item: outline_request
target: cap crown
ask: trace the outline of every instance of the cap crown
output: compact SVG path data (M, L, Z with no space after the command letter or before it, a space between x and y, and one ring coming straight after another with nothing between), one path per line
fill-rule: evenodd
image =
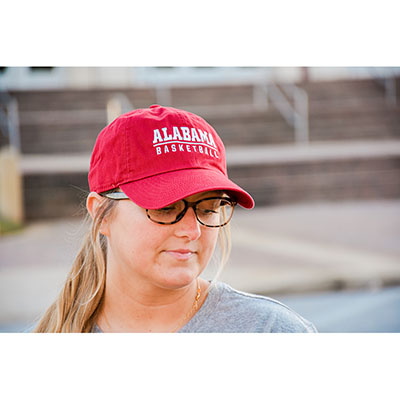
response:
M91 190L99 193L118 187L123 184L139 180L168 172L189 169L207 169L219 172L227 176L225 153L224 145L215 130L202 118L192 113L168 107L154 105L147 109L138 109L122 115L102 130L98 136L91 158L89 176L89 185Z

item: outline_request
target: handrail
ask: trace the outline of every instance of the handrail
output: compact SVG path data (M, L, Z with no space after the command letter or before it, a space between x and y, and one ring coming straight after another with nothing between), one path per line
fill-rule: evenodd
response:
M309 142L309 127L308 104L308 97L307 92L303 89L291 84L281 85L282 91L275 83L264 84L266 83L254 83L253 88L253 106L259 109L268 109L268 101L272 102L289 125L293 127L295 132L295 142L298 144ZM107 101L107 118L109 123L123 113L133 109L134 108L127 96L122 93L116 93ZM157 104L171 106L171 88L166 85L160 85L155 88ZM290 98L293 104L287 99Z
M269 83L268 85L264 82L253 82L253 107L263 110L268 109L268 101L272 102L289 125L293 127L295 132L295 142L298 144L309 142L309 126L308 97L307 92L303 89L291 84L282 85L282 91L275 83ZM159 85L155 87L157 104L171 106L171 87L167 85ZM287 98L287 97L292 98L293 106ZM217 109L218 105L212 108Z
M288 90L293 99L294 103L294 124L296 140L296 143L309 143L309 120L308 99L308 95L305 90L294 85L284 85L283 88L287 94Z
M3 127L5 134L8 138L10 146L14 147L19 153L21 150L20 132L19 125L19 121L18 104L17 99L11 96L6 92L0 92L0 125Z
M107 119L108 123L110 123L119 116L134 109L134 107L126 95L120 92L113 94L109 99L106 106L107 110Z
M274 83L269 83L268 85L264 84L254 86L254 94L253 98L256 106L260 107L260 91L264 92L266 106L268 107L268 101L271 101L289 125L293 127L295 131L295 140L297 144L309 142L309 122L308 99L308 95L305 90L294 85L290 84L281 85L282 90ZM293 104L288 100L288 96L292 100Z

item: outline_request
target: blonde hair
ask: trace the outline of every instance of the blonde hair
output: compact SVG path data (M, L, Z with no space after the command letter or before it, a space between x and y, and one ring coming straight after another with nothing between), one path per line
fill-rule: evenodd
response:
M68 275L65 283L58 297L55 301L47 310L36 326L34 332L42 333L47 332L59 333L62 332L71 332L80 333L92 331L104 296L106 276L106 264L107 246L106 239L100 232L100 227L102 222L105 217L110 216L115 205L115 201L105 198L92 221L88 214L87 218L91 220L90 228L87 232L77 256L74 261L72 268Z
M228 261L231 251L231 234L229 224L228 224L220 228L219 233L218 239L219 251L220 254L215 255L217 264L217 270L213 278L209 287L208 288L208 292L213 285L217 282L224 268Z
M90 222L90 227L88 231L59 296L40 319L33 332L38 333L88 333L93 331L104 298L106 277L107 240L100 232L101 224L104 218L111 217L116 201L104 198L93 220L87 215ZM229 224L219 229L218 243L220 250L217 272L213 279L209 288L217 281L229 257L231 246Z

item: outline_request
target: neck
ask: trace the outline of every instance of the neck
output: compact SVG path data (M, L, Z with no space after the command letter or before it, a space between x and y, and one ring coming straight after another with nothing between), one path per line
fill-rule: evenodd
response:
M191 284L183 288L175 289L166 289L157 287L147 288L132 288L125 284L123 285L118 284L107 277L105 295L102 307L100 311L97 323L102 331L107 332L172 332L178 330L189 321L200 307L206 296L208 282L201 279L193 281Z

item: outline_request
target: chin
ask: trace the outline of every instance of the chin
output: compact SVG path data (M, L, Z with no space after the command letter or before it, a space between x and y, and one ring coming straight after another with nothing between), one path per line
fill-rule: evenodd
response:
M191 268L185 267L187 268L179 268L180 271L176 270L167 275L163 276L163 287L165 284L165 288L176 289L182 288L188 286L194 282L200 274L200 271L195 270Z

